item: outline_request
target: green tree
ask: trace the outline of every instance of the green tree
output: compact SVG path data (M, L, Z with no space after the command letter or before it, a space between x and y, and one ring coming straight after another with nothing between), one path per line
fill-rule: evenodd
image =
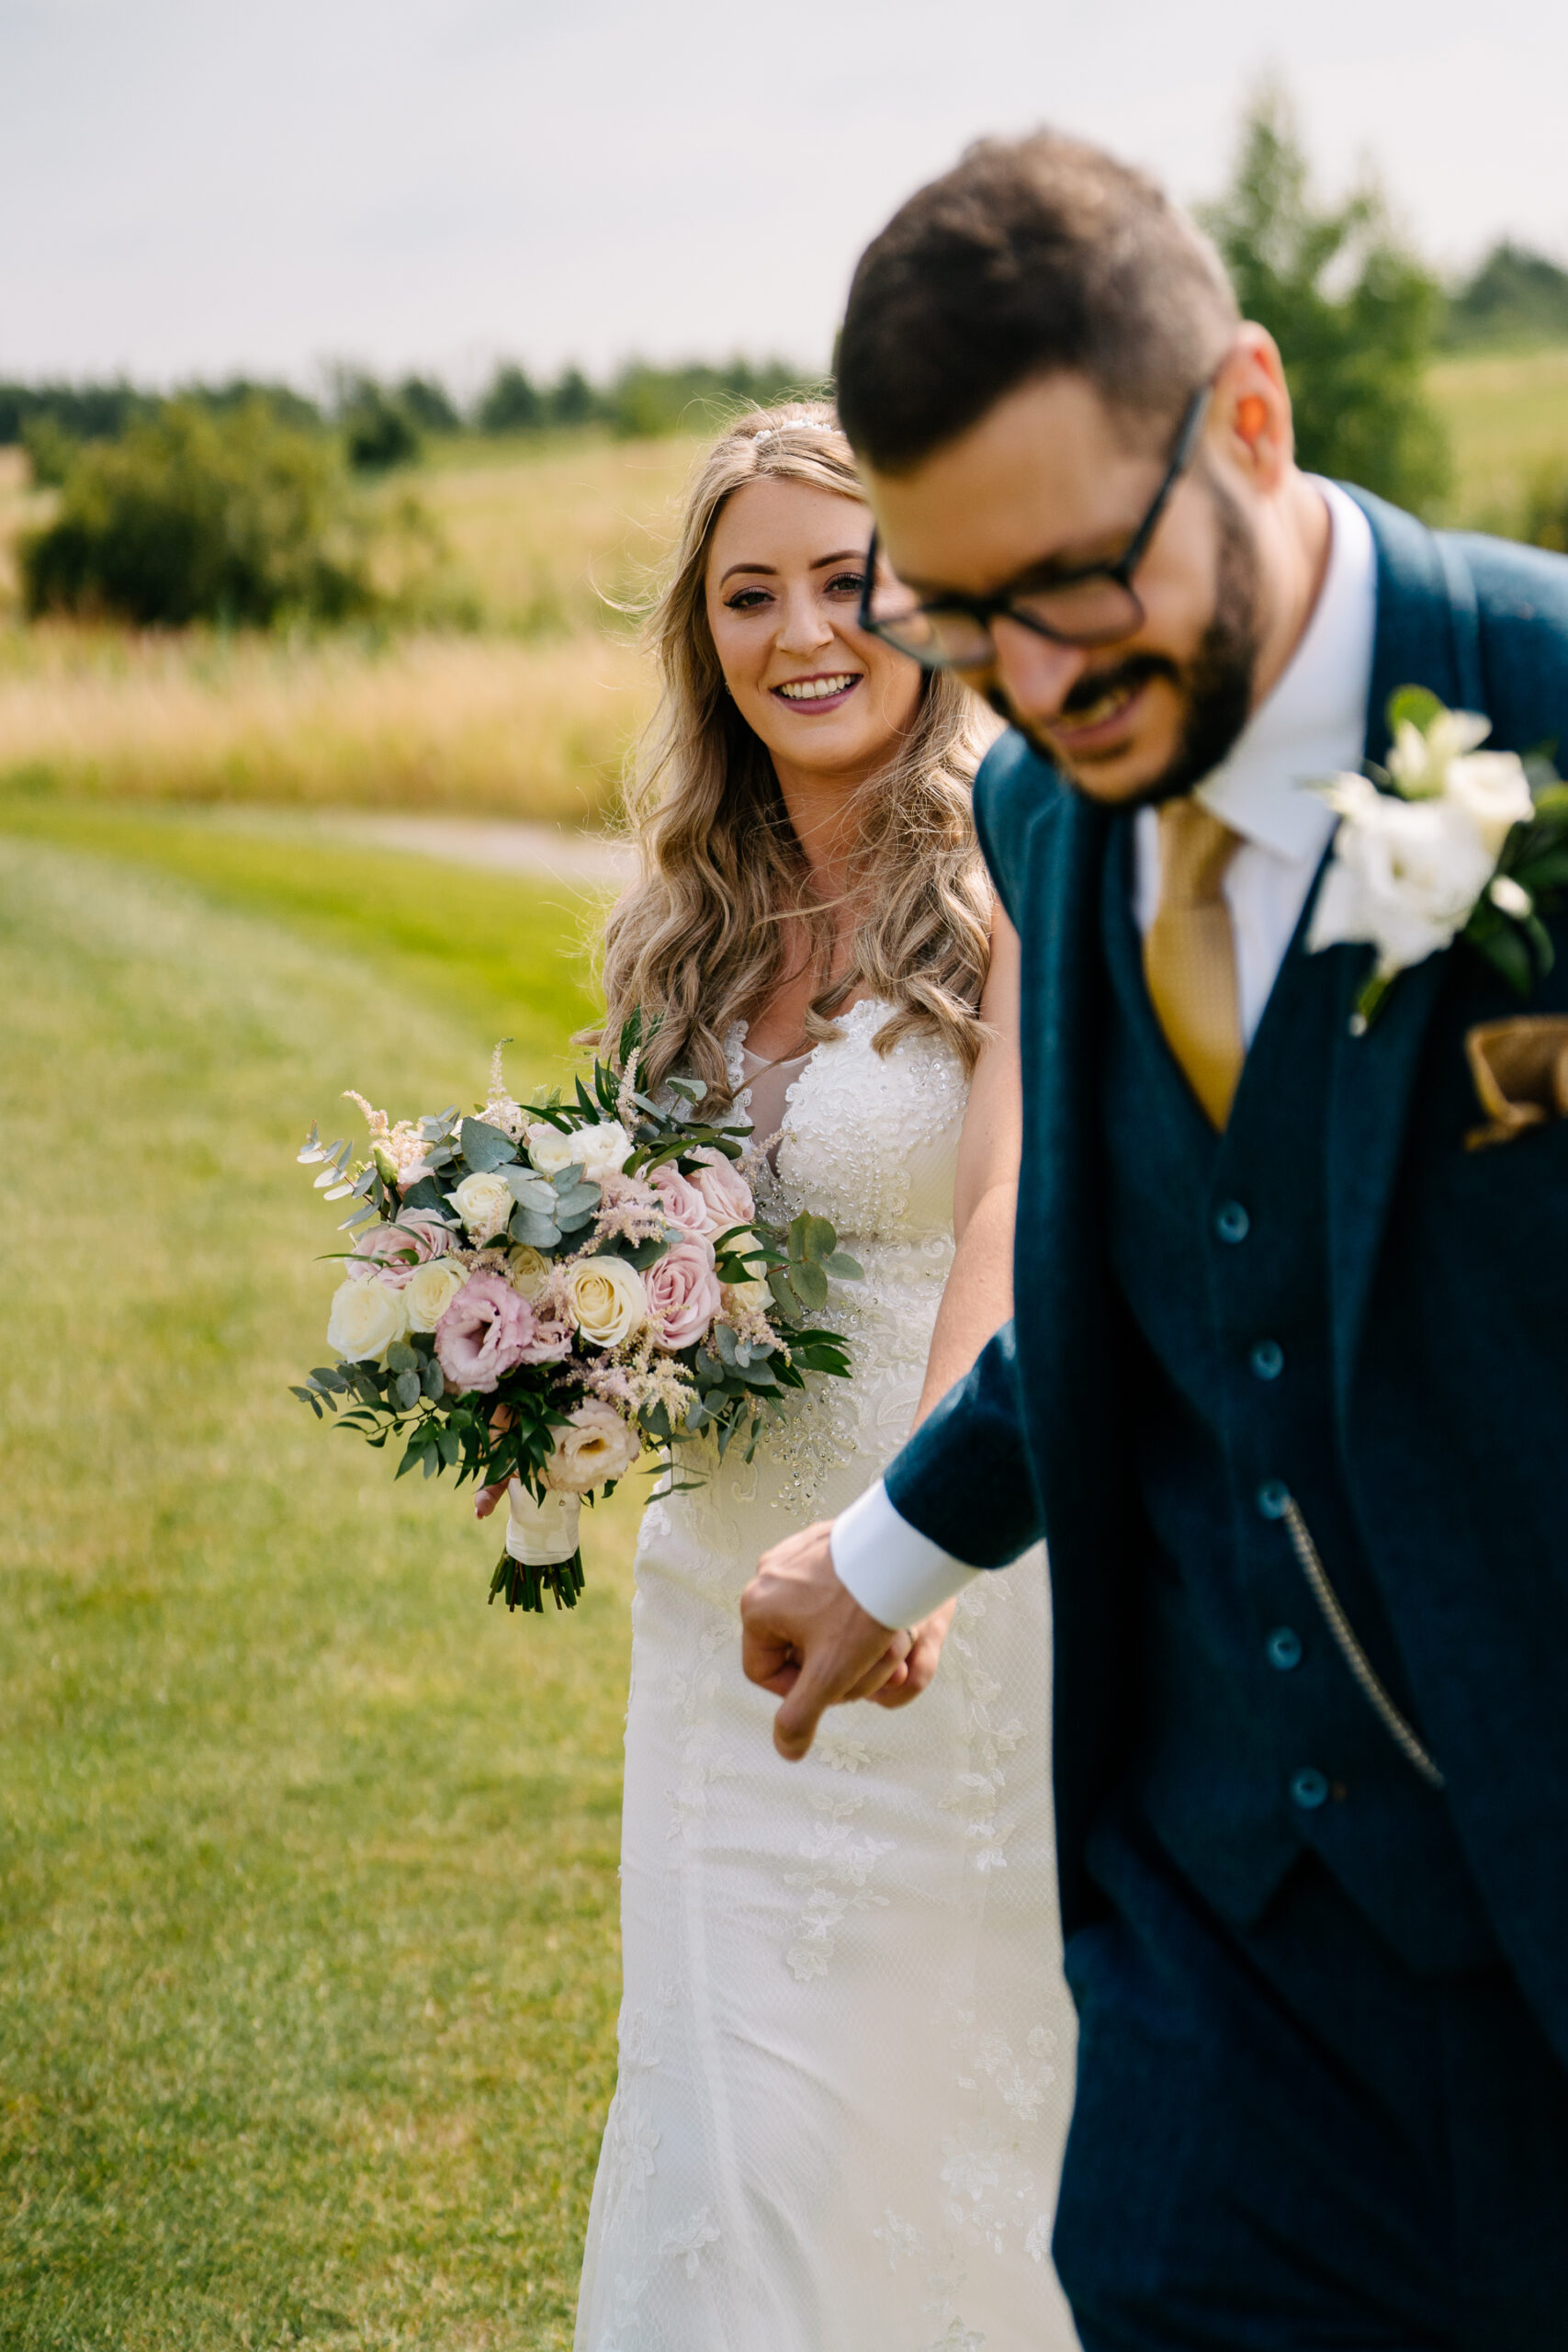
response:
M547 400L521 367L513 363L499 364L490 385L478 405L475 422L482 432L499 435L538 430L546 422Z
M1246 117L1231 187L1201 215L1230 272L1245 316L1269 328L1280 347L1294 402L1298 457L1312 470L1351 481L1418 511L1430 510L1447 486L1450 461L1443 429L1425 393L1425 374L1443 316L1443 292L1434 275L1397 238L1382 193L1368 183L1326 209L1313 200L1309 167L1288 104L1279 92L1265 91Z
M1469 279L1455 293L1449 307L1444 340L1455 345L1556 344L1568 340L1568 270L1548 257L1504 239L1494 246Z
M339 620L377 602L366 568L367 548L348 501L342 464L330 440L280 424L267 401L257 399L218 415L188 401L170 401L151 418L132 424L120 441L87 445L67 468L57 519L22 543L24 586L28 611L101 612L142 626L178 626L200 619L265 626L288 614Z

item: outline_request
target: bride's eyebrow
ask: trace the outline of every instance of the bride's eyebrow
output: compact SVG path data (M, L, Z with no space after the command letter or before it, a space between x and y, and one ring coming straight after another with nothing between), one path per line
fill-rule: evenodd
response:
M778 568L764 562L741 561L730 565L721 577L720 587L738 572L776 577ZM814 560L809 568L813 571L846 560L865 561L866 548L859 548L836 551Z

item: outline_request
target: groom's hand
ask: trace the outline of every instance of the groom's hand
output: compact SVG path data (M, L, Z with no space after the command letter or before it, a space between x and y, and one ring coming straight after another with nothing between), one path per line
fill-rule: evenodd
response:
M796 1761L808 1752L823 1711L831 1704L872 1695L904 1680L910 1636L879 1624L855 1600L834 1571L829 1546L831 1521L821 1521L763 1554L757 1575L741 1596L744 1670L750 1679L783 1698L774 1723L774 1744L783 1758Z

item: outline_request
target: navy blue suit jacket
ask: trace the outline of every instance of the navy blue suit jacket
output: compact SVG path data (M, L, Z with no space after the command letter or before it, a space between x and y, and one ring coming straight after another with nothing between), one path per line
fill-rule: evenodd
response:
M1492 1150L1466 1151L1464 1133L1481 1122L1462 1045L1473 1023L1526 1012L1568 1012L1568 915L1552 922L1560 962L1525 1006L1462 943L1400 976L1368 1034L1353 1037L1348 1018L1371 951L1338 946L1340 1019L1321 1125L1327 1180L1334 1393L1343 1472L1426 1733L1444 1764L1455 1826L1502 1946L1555 2045L1568 2058L1568 1119ZM1082 1854L1089 1824L1124 1772L1138 1718L1136 1606L1143 1528L1128 1445L1125 1314L1107 1267L1099 1081L1102 989L1096 896L1109 813L1069 790L1021 737L1011 734L991 751L976 786L976 821L998 889L1021 937L1025 1137L1016 1244L1016 1316L891 1465L887 1491L901 1515L960 1559L998 1566L1043 1532L1049 1544L1055 1609L1055 1763L1064 1916L1068 1934L1096 1908ZM1527 752L1568 740L1568 560L1478 537L1451 538L1359 492L1376 539L1379 598L1366 752L1386 752L1385 703L1394 687L1416 683L1493 719L1492 746Z

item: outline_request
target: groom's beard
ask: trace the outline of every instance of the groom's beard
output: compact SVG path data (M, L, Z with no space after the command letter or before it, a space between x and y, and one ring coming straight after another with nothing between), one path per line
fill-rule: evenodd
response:
M1218 523L1214 613L1193 658L1185 665L1155 651L1134 653L1110 669L1092 672L1078 680L1064 699L1061 716L1068 720L1115 690L1134 690L1156 679L1171 683L1186 707L1181 737L1173 759L1148 784L1115 801L1122 808L1153 805L1188 794L1228 756L1251 712L1259 635L1259 567L1254 543L1241 512L1221 482L1210 481ZM1021 727L1072 783L1077 781L1049 743L997 699L1001 715Z

